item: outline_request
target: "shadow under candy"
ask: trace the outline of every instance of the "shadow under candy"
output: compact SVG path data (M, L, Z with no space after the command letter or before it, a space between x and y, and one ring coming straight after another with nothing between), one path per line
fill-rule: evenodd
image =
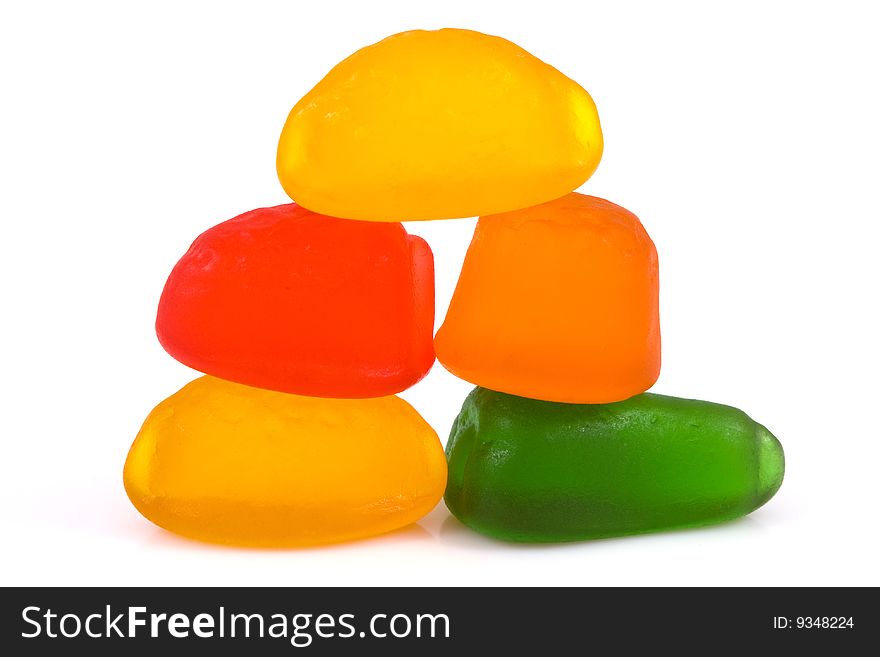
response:
M266 552L306 552L316 550L324 551L350 549L364 544L379 545L383 543L416 544L436 541L435 537L421 525L415 523L383 534L343 542L311 545L279 545L269 546L211 543L179 535L151 524L148 529L149 533L145 542L152 546L169 547L197 550L212 549L218 550Z
M442 523L437 536L441 542L456 547L480 550L497 550L506 547L513 550L539 551L573 549L590 545L607 545L621 541L632 542L651 540L675 540L676 535L688 533L759 533L765 531L764 525L751 515L720 523L694 527L680 527L641 533L601 538L551 542L524 542L506 541L482 534L470 528L450 514Z

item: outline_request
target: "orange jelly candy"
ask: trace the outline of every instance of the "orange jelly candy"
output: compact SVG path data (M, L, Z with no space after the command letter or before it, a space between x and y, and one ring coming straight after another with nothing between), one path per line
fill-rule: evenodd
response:
M194 369L228 380L272 390L320 397L363 398L389 395L406 389L426 375L434 361L432 338L434 305L433 256L423 239L408 234L400 223L368 223L322 216L294 204L255 210L215 226L198 237L170 274L159 303L156 328L161 345L175 358Z
M124 470L125 489L134 506L148 519L169 531L200 540L230 544L279 547L331 543L377 535L408 525L432 510L444 493L447 471L443 449L436 433L408 403L395 396L366 399L327 399L286 394L242 385L204 375L159 404L149 415L129 451Z
M658 312L658 261L654 244L635 215L603 199L572 193L553 201L521 210L479 218L448 313L434 341L438 360L455 375L486 388L534 399L573 403L607 403L622 400L646 390L657 380L660 368L660 336Z

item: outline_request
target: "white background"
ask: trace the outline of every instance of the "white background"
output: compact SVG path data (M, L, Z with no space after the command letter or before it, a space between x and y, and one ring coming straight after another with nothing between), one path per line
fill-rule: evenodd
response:
M726 12L702 2L371 2L148 2L4 3L0 15L0 248L0 343L2 584L83 584L150 585L517 584L878 585L878 475L880 471L878 268L880 150L877 19L870 2L736 2ZM155 306L169 270L200 231L251 208L287 202L273 169L277 139L288 110L339 60L359 48L401 30L464 26L508 37L581 83L597 102L606 140L605 158L582 190L620 203L640 216L660 251L664 366L655 391L734 404L768 426L785 445L788 472L780 493L764 508L743 520L712 528L560 546L518 546L494 542L464 529L441 505L418 525L374 540L320 549L261 551L214 547L170 536L141 518L125 497L120 474L129 445L150 408L197 375L164 354L153 333ZM432 245L436 259L438 324L442 320L474 225L473 219L407 225ZM444 438L469 386L438 366L405 395Z

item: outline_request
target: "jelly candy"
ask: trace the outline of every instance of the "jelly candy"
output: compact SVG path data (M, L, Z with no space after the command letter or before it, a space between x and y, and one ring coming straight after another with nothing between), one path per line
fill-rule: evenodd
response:
M455 375L481 386L531 398L572 403L601 403L618 401L647 390L657 379L660 367L660 337L658 313L658 264L655 246L636 217L625 209L602 199L574 193L533 208L480 218L443 325L435 337L436 358Z
M340 63L294 106L282 131L277 156L277 169L282 186L295 201L315 211L334 216L373 221L423 220L474 216L522 208L562 196L584 183L597 167L604 146L595 104L587 92L576 83L506 39L460 29L403 32L360 50Z
M133 504L147 519L170 531L200 540L234 544L276 546L330 543L380 534L412 523L431 510L441 498L446 480L446 465L441 444L435 432L408 403L394 396L361 400L326 399L300 396L253 388L206 376L192 382L161 403L150 413L130 450L124 469L124 485Z
M408 235L402 225L358 222L321 216L294 204L252 211L214 227L199 236L171 273L160 300L156 325L159 340L168 352L183 363L211 375L254 386L312 396L357 398L382 396L405 390L423 377L433 364L433 258L429 247L421 238Z
M783 450L775 436L735 407L645 393L621 402L601 405L579 405L537 401L477 387L467 398L453 426L448 446L449 480L445 498L450 511L465 524L482 533L511 541L550 542L615 536L712 523L742 516L766 503L781 485L784 469Z

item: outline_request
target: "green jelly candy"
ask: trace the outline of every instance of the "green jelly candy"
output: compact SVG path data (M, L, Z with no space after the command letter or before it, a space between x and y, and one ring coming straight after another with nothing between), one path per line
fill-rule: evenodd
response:
M553 542L617 536L714 523L744 516L767 502L782 485L785 457L780 443L768 430L737 409L719 404L645 393L620 402L594 405L558 403L527 399L478 387L469 394L452 428L447 448L449 471L445 502L452 513L462 522L477 531L506 541Z

